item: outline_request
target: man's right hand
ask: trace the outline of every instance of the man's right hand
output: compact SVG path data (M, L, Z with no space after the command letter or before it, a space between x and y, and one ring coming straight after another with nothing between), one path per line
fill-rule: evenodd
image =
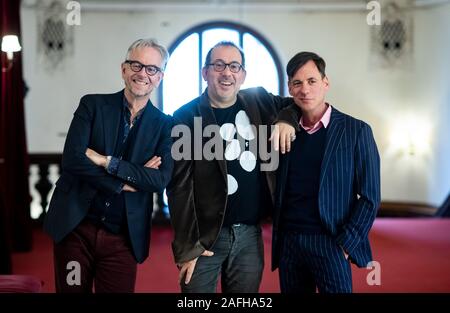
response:
M194 259L177 265L180 270L179 275L179 280L178 282L180 283L184 276L185 278L183 283L188 284L190 281L195 268L198 257ZM211 251L206 250L200 255L203 256L207 256L209 257L214 255L215 254Z

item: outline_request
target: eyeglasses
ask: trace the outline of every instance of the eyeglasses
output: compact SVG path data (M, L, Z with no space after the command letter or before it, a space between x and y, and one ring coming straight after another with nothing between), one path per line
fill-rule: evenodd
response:
M237 62L225 63L221 61L216 61L216 62L208 64L206 65L211 66L213 66L214 70L218 72L223 72L227 66L228 66L231 72L234 73L238 73L243 67L242 65Z
M141 68L145 68L145 72L150 76L153 76L159 72L162 72L162 69L154 65L145 65L141 63L138 61L130 60L126 60L125 63L129 64L132 71L137 72L139 72L143 69Z

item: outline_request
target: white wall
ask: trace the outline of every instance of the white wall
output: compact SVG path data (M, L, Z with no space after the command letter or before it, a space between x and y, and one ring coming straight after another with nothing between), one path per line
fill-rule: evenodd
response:
M25 80L30 89L25 101L29 152L62 152L64 136L80 97L87 93L106 93L121 90L120 64L130 43L137 38L154 37L168 46L187 29L201 23L223 18L250 26L265 36L278 52L284 67L291 56L302 50L316 51L327 61L327 72L332 84L328 100L339 109L366 121L372 126L382 158L382 200L417 201L439 205L450 190L450 127L448 123L450 115L449 66L450 45L448 38L450 27L450 4L429 9L415 9L414 14L414 57L411 67L398 69L377 68L371 65L370 28L367 24L365 12L287 12L279 9L271 13L259 10L251 12L243 9L200 10L148 11L142 13L82 11L82 26L74 26L75 51L62 68L50 74L43 68L36 51L37 28L36 9L22 7L22 37ZM389 136L398 117L406 114L414 115L425 125L432 125L431 146L428 155L403 155L390 152Z
M420 64L420 68L417 74L420 79L421 91L417 93L417 97L421 99L419 104L427 113L431 117L429 121L434 127L434 132L432 150L432 156L429 160L426 171L429 183L427 185L428 196L428 201L432 203L442 204L446 198L450 191L450 42L449 38L450 28L450 4L445 6L431 10L430 14L424 10L418 17L424 26L423 31L418 34L423 44L418 50L417 58L423 60Z

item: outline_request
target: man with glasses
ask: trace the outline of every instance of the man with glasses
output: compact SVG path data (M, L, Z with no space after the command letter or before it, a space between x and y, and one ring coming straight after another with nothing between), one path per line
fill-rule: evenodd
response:
M291 100L273 96L260 87L239 91L246 75L244 54L233 42L219 42L208 52L202 74L208 86L203 94L175 112L174 117L180 128L187 126L192 132L199 128L207 132L206 128L220 135L218 149L223 153L218 153L217 157L211 160L202 155L201 159L192 157L200 150L205 151L208 146L208 139L204 137L200 147L192 143L194 151L189 157L175 162L174 174L168 188L169 209L175 236L172 246L175 260L180 270L179 276L182 292L215 292L220 273L223 292L258 292L264 265L264 255L260 224L261 219L273 205L274 181L273 172L268 171L262 172L265 160L253 147L258 147L262 144L261 129L270 127L283 107L291 103ZM292 126L285 124L281 133L282 143L282 150L287 149L295 130ZM201 125L194 124L201 118ZM292 117L292 125L296 121Z
M154 107L150 100L151 92L159 86L168 57L167 49L150 39L141 39L134 42L129 48L121 68L125 89L113 94L95 94L82 97L69 129L64 148L62 163L62 173L56 185L45 220L44 228L54 239L54 260L56 292L78 292L91 293L94 284L95 292L133 292L136 278L137 262L141 263L148 257L154 192L162 192L168 183L172 174L173 162L170 153L172 142L170 135L172 120Z

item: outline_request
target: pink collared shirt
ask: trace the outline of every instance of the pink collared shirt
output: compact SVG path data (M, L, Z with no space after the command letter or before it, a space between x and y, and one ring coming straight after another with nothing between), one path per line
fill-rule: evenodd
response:
M331 105L327 104L328 108L327 109L319 121L312 126L304 126L303 115L300 119L299 125L309 134L312 134L316 132L323 127L327 128L328 125L330 121L332 108L331 109Z

